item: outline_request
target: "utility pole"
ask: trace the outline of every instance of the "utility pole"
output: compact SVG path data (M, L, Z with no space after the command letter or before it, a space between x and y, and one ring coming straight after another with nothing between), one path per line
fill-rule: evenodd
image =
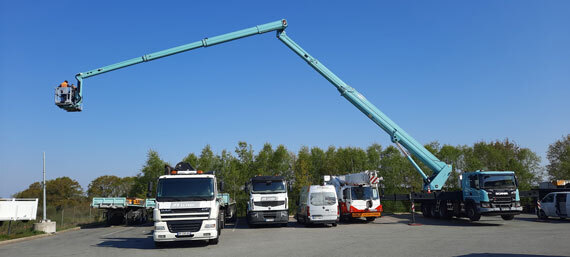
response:
M45 177L46 179L45 161L45 152L43 152L43 220L44 222L47 221L46 208L46 182Z

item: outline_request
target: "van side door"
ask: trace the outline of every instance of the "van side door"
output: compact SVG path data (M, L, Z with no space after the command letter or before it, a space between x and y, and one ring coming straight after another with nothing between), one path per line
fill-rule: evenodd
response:
M554 202L554 198L555 194L553 193L548 193L541 201L541 208L545 213L548 216L557 216L556 212L555 214Z

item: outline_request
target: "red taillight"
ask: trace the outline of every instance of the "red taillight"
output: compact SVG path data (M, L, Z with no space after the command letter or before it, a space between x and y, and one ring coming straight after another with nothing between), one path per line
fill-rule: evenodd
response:
M337 208L337 216L341 215L340 214L340 208L341 207Z
M308 205L306 208L307 213L307 217L310 217L310 209Z

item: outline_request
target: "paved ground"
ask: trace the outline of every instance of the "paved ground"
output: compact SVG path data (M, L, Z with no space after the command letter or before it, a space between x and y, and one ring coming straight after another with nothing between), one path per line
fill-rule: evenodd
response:
M537 222L534 215L520 215L513 221L505 221L496 217L483 217L481 222L473 223L460 219L448 221L417 218L423 226L407 226L409 215L392 215L384 217L370 224L359 222L331 227L304 227L297 224L292 220L287 228L269 227L250 229L240 220L236 226L230 224L223 230L219 245L209 245L201 242L179 243L172 244L163 249L155 249L151 235L153 226L125 227L108 227L84 229L43 238L0 246L0 256L108 256L112 257L145 256L315 256L465 256L473 257L484 256L500 256L504 257L523 256L570 256L570 221L551 220L547 222Z

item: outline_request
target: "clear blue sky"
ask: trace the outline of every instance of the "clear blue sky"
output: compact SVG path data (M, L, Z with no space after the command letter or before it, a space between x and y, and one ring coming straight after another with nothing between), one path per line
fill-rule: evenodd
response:
M459 145L508 138L544 157L549 144L570 132L570 1L274 1L246 2L239 1L0 1L0 196L8 196L41 179L42 151L46 151L48 178L69 176L79 181L85 189L91 180L101 175L134 176L144 164L148 149L156 149L164 160L175 163L191 152L198 152L209 143L215 152L234 148L240 140L249 142L257 150L266 142L283 145L296 152L302 145L326 147L330 145L366 147L372 143L390 144L388 136L342 97L331 85L270 33L181 54L86 79L84 91L84 113L66 113L53 105L53 88L63 80L73 80L74 74L200 39L286 18L289 23L287 34L349 84L356 88L420 142Z

